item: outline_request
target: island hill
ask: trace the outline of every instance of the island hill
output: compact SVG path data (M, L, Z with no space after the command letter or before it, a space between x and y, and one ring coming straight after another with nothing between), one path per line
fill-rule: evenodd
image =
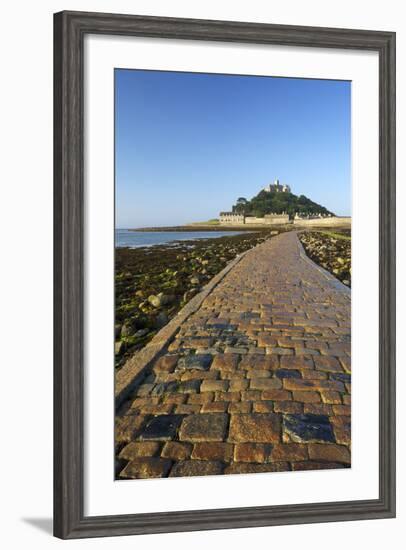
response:
M285 224L303 220L327 220L329 218L335 218L335 215L323 206L314 202L310 199L303 195L298 196L292 193L290 186L280 184L278 179L275 182L263 188L256 196L249 200L243 197L238 198L236 203L229 212L220 212L219 220L222 225L236 225L255 224L253 225Z

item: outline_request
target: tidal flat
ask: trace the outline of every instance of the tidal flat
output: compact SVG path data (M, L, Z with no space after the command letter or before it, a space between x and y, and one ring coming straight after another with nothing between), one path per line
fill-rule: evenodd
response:
M115 367L120 368L131 355L145 346L162 327L166 325L191 298L201 291L203 287L233 259L240 254L280 232L274 228L258 230L232 236L173 242L169 244L135 248L116 248L115 253Z

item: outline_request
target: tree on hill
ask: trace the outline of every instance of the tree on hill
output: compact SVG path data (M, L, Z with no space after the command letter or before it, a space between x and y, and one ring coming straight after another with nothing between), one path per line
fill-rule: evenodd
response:
M239 201L233 206L232 212L244 214L250 216L262 217L270 213L281 214L285 211L292 219L297 212L302 216L323 214L321 215L334 215L324 207L314 202L310 199L303 195L297 196L292 193L274 192L267 192L263 190L249 201L245 202Z

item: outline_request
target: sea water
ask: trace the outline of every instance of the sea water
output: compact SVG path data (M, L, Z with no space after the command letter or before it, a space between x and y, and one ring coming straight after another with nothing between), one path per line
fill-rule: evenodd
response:
M173 243L177 241L217 238L241 234L247 232L235 231L161 231L134 231L126 229L115 229L115 246L119 248L124 247L134 248L143 247Z

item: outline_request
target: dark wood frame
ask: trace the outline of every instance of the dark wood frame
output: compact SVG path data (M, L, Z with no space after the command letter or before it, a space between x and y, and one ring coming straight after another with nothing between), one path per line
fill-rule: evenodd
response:
M54 354L54 535L61 538L72 538L184 531L382 518L395 517L395 33L374 31L321 28L95 13L61 12L54 15L54 236L54 307L55 321ZM86 34L98 34L270 44L374 51L379 53L380 104L380 175L379 192L380 208L379 235L380 257L380 335L379 356L380 374L379 461L379 499L373 500L156 513L94 517L85 517L83 510L83 220L83 39Z

